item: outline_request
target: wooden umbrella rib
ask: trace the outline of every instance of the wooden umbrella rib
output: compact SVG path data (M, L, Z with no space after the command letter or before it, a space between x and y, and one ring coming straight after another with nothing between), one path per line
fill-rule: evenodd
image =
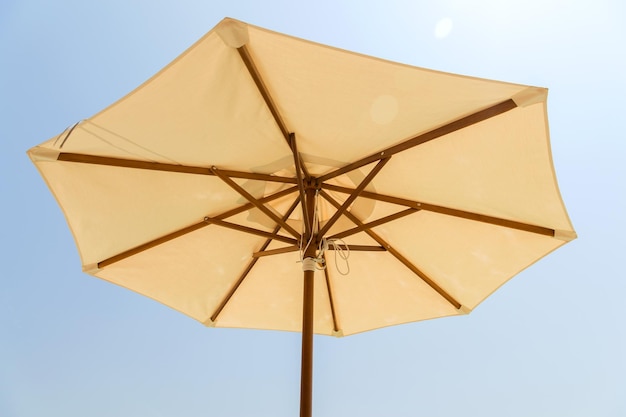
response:
M246 46L245 45L238 48L237 49L241 58L257 87L273 117L288 144L289 142L289 132L284 121L281 116L273 99L269 92L269 91L253 59Z
M296 140L295 133L290 133L289 138L290 136L289 144L292 150L294 157L294 163L296 168L296 172L300 172L304 174L304 178L308 179L312 178L304 162L302 155L298 152ZM303 182L303 178L300 176L297 180Z
M446 135L480 122L504 113L517 107L514 100L510 99L467 116L414 137L394 146L390 147L331 172L319 178L320 182L322 182L335 177L359 168L363 166L381 159L412 148L421 144Z
M177 238L200 229L210 224L212 224L226 228L275 240L294 245L297 244L297 240L276 234L248 227L214 218L205 217L203 222L192 225L185 228L156 239L99 262L97 268L103 268L127 258Z
M287 143L291 146L290 136L291 134L278 110L278 108L270 93L268 88L263 79L247 47L245 45L237 49L239 54L264 101ZM307 178L311 176L303 162L302 157L298 155L298 159L301 165L302 170Z
M119 167L160 171L206 175L213 175L209 168L154 162L102 156L72 153L64 153L59 154L57 158L58 161L72 162Z
M394 204L415 208L426 211L434 212L461 218L514 229L542 235L553 237L556 230L549 228L530 224L466 211L406 199L365 191L360 194L361 197ZM345 193L352 193L354 189L323 183L322 188L333 191Z
M420 206L423 210L466 219L495 225L519 230L551 237L555 237L555 231L556 230L544 227L495 217L459 210L444 207L425 203L421 203Z
M215 322L225 307L232 298L238 289L257 263L260 258L252 256L253 257L235 283L226 296L222 300L220 304L211 316L211 321ZM296 199L287 211L283 216L282 219L286 221L297 206L297 205L301 203L299 199ZM273 240L271 239L267 239L260 248L259 252L264 252ZM274 234L278 233L282 227L278 224L273 230Z
M290 146L292 150L293 154L296 173L297 181L299 192L303 217L304 220L309 218L306 204L304 204L305 198L304 181L302 175L302 170L301 159L297 149L297 145L296 141L295 134L291 133L289 137L290 142ZM306 235L311 235L312 225L308 221L304 221Z
M245 179L256 180L260 181L273 182L296 184L297 182L296 178L287 177L271 175L272 174L266 174L247 172L232 170L228 170L222 169L221 172L226 175L232 178Z
M340 331L340 329L334 303L334 299L330 283L330 277L328 272L328 268L325 268L324 271L326 286L328 293L330 307L333 324L333 328L336 333ZM328 265L325 255L322 255L325 264Z
M214 174L210 168L153 162L111 157L72 153L60 153L57 158L58 161L79 163L148 170L214 176ZM266 174L229 170L222 170L222 172L230 177L272 182L289 183L295 184L297 182L296 178L284 177Z
M365 232L388 251L392 255L415 274L447 301L457 309L461 308L462 304L449 294L428 276L424 273L399 252L390 245L382 238L374 232L366 228ZM321 189L320 194L334 206L338 208L339 205L330 195ZM348 211L344 214L359 227L364 224L354 215Z
M146 243L101 261L97 265L98 268L103 268L127 258L140 253L157 246L205 227L209 224L205 222L200 222L179 230Z
M254 258L246 267L245 269L229 292L229 293L222 301L218 307L210 318L211 322L215 322L223 310L234 294L236 292L255 265L259 258Z
M461 309L462 304L460 303L444 290L429 277L423 272L419 269L406 258L399 252L391 246L387 246L387 250L397 259L409 269L423 280L427 284L444 298L457 309ZM372 232L372 237L376 239L376 235Z
M208 226L207 221L203 221L168 234L133 248L120 253L111 257L98 262L98 268L103 268L110 265L132 256L192 232L202 228ZM222 220L248 210L255 206L250 203L230 210L213 217L213 219ZM290 188L276 193L259 200L264 203L285 196L294 192L297 187Z

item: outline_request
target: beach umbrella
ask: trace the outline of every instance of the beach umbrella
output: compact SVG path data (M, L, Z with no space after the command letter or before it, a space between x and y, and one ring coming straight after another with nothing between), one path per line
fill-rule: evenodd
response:
M166 67L122 99L27 152L62 208L76 242L85 272L150 297L211 327L252 328L303 332L301 416L311 415L313 334L343 336L407 322L466 314L520 271L576 237L559 192L551 158L547 117L547 89L440 72L382 60L302 40L227 18Z

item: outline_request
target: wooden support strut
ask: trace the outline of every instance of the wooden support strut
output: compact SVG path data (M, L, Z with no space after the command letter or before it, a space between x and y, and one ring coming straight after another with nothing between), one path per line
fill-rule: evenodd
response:
M334 224L343 214L365 188L376 176L389 161L391 159L388 157L381 159L378 163L362 181L359 185L343 204L342 206L338 208L334 215L328 220L326 224L320 232L320 236L324 236L330 229Z
M296 238L300 238L300 234L292 227L279 217L270 209L249 193L238 184L218 169L212 166L211 171L218 177L261 211L271 219Z

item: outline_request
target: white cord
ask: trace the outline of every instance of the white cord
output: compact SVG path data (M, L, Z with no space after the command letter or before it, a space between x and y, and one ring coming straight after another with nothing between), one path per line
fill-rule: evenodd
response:
M350 253L349 247L342 239L332 239L322 238L319 244L317 253L315 258L310 258L304 259L304 254L312 243L314 235L313 231L319 230L319 218L318 195L319 191L316 191L313 218L312 233L303 249L304 242L300 240L299 245L300 259L299 263L304 263L310 259L315 262L315 269L319 270L323 270L327 267L324 254L332 246L335 253L335 266L337 271L344 276L350 274L350 266L348 260ZM344 272L339 268L338 258L340 258L345 262L346 268ZM302 226L302 236L304 236L305 225L303 221ZM306 262L305 268L310 268L310 262Z
M323 238L320 244L318 258L323 258L323 254L332 246L334 250L334 254L335 264L336 269L340 274L345 276L350 273L350 266L348 260L350 255L350 251L349 247L343 240L339 239L331 239ZM340 258L345 262L346 268L343 272L339 266L339 265L338 258ZM324 264L324 269L326 266Z

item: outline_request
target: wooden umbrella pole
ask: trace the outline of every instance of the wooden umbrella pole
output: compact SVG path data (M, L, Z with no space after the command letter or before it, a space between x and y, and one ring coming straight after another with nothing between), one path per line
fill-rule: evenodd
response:
M312 391L313 369L313 309L314 271L304 271L303 315L302 336L302 352L301 383L301 394L300 417L312 417Z
M314 235L311 240L311 236L305 236L306 240L309 244L306 248L303 257L303 272L304 276L303 305L302 338L301 394L300 411L300 417L312 417L312 411L313 360L314 306L314 284L315 264L313 260L316 256L317 236ZM306 189L305 194L308 217L311 233L317 233L313 229L313 221L315 209L315 189L311 187Z

